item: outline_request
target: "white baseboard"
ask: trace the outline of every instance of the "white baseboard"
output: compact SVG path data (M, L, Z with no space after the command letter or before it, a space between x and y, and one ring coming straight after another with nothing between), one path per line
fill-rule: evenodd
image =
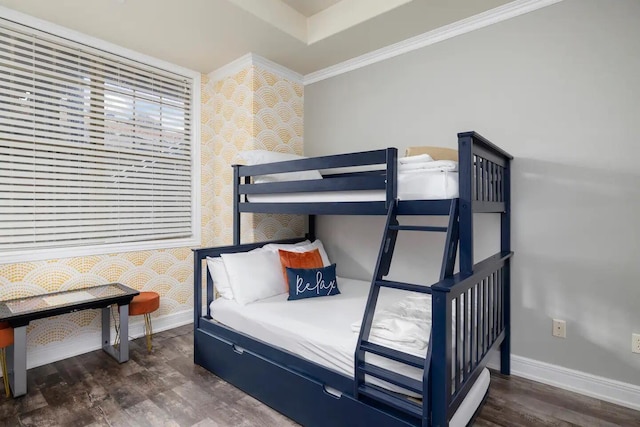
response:
M29 369L65 359L96 350L101 349L101 332L94 332L89 334L85 334L62 342L58 342L38 348L34 350L27 350L27 369ZM186 310L184 311L152 319L153 331L155 333L185 325L193 322L193 310ZM135 318L130 318L129 333L129 338L132 339L138 338L144 335L144 324L142 317L138 316L141 320L130 321ZM115 332L112 328L111 335L112 341L115 336Z
M511 359L511 374L517 376L553 386L640 411L640 386L635 385L547 363L512 354ZM499 370L499 353L495 353L490 359L488 367Z

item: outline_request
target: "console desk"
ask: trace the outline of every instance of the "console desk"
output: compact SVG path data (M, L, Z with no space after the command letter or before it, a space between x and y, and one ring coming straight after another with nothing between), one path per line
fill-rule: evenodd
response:
M129 302L140 292L118 283L114 283L87 288L70 290L15 299L0 302L0 322L8 321L14 330L14 344L7 349L7 357L10 383L14 398L25 395L27 391L26 369L26 330L30 321L87 309L102 309L102 349L120 363L126 362L129 358L128 327ZM111 345L110 328L110 311L112 305L119 305L120 343L117 348Z

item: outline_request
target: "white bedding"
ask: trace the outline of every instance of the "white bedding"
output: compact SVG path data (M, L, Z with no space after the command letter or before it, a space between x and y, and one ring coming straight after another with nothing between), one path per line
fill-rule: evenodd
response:
M457 198L459 193L458 173L449 171L417 170L398 173L398 183L397 195L400 200L433 200ZM268 194L252 195L248 197L249 202L268 203L290 203L335 202L384 201L387 196L383 190L361 191L324 192L306 193Z
M338 278L338 284L341 294L336 296L287 301L287 294L282 294L243 306L232 300L218 299L211 303L211 315L214 320L269 344L283 349L345 375L354 377L354 356L358 335L351 330L352 324L362 318L370 285L369 282L343 278ZM456 416L464 426L481 401L489 384L488 373L484 373L474 386L464 402L469 401L463 414ZM422 380L422 370L371 354L366 354L368 362L419 380ZM400 300L411 293L394 289L382 288L378 302L378 311ZM404 390L368 376L366 381L389 389L409 394ZM413 353L424 357L426 349Z
M370 330L370 341L408 353L418 353L419 356L424 357L424 351L427 347L431 331L432 319L431 295L414 293L406 296L402 299L384 308L376 310ZM361 328L361 320L351 324L351 331L358 333Z
M338 278L338 284L341 294L329 297L312 298L294 301L287 301L288 294L282 294L247 305L243 307L233 300L218 299L211 302L211 317L217 321L275 346L279 347L348 376L354 376L354 356L358 336L351 329L351 324L362 318L370 285L368 282L342 278ZM418 379L422 379L422 370L383 358L372 354L371 360L366 360ZM381 290L378 307L382 308L403 298L408 292L385 288ZM327 310L328 303L332 309Z

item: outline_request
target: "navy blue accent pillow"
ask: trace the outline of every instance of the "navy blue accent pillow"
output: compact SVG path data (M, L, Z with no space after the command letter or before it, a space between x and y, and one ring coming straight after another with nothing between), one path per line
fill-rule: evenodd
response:
M296 300L306 298L335 295L340 294L337 284L336 275L336 263L329 266L321 268L302 269L286 267L289 290L289 295L288 300Z

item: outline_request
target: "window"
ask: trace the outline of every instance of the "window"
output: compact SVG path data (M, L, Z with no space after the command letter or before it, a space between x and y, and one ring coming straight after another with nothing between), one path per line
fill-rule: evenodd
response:
M193 73L177 73L0 19L0 262L6 262L128 250L183 246L198 244L199 232L197 197L197 121L196 117L199 83Z

